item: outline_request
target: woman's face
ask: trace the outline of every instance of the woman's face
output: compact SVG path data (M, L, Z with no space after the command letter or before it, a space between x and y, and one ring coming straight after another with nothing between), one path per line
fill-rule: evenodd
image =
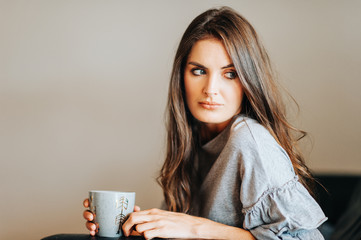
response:
M232 117L240 112L243 93L242 87L235 69L231 60L223 44L220 40L213 38L206 39L197 41L192 48L187 60L184 75L184 80L187 105L192 115L198 120L206 124L209 129L218 132L224 129L232 119Z

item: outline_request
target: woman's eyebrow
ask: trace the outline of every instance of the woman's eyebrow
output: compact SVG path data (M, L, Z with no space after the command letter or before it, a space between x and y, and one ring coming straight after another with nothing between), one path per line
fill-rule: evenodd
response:
M231 68L229 67L234 67L234 65L235 64L231 63L223 67L222 68L222 69Z
M206 67L198 63L194 62L189 62L188 64L196 66L200 68L207 69ZM221 68L222 69L231 68L229 67L234 67L234 64L232 63L229 64Z
M188 64L196 66L200 68L207 69L206 67L198 63L194 62L189 62Z

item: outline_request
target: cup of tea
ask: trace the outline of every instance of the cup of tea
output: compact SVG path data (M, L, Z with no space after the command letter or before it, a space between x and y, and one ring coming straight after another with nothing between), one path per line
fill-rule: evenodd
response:
M90 210L94 215L94 221L98 227L98 231L96 234L101 237L118 237L123 236L122 229L122 225L130 213L132 213L134 209L135 201L135 192L103 191L93 190L89 192L89 204Z

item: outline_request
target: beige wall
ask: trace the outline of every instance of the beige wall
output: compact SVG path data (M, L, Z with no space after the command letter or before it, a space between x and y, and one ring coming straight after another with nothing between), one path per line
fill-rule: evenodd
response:
M287 0L267 1L96 1L91 0L25 1L0 1L0 195L0 239L38 239L44 236L57 233L86 233L82 216L82 200L87 197L87 191L93 189L133 190L137 192L137 204L143 208L158 207L162 198L161 191L154 179L162 162L164 138L163 115L166 99L168 79L175 49L186 26L196 15L220 2L236 9L252 22L259 32L280 74L281 80L299 102L301 110L297 124L311 134L314 144L308 159L309 167L318 172L361 173L361 69L361 14L361 1L291 1Z

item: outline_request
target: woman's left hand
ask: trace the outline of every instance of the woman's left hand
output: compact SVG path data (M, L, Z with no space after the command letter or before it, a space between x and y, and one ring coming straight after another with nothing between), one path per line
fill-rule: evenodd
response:
M199 231L201 227L204 223L211 223L213 222L205 218L195 217L187 214L175 212L166 211L158 209L152 209L148 210L137 212L132 213L122 227L124 232L125 236L129 236L133 228L147 239L151 239L156 237L165 238L199 238Z

